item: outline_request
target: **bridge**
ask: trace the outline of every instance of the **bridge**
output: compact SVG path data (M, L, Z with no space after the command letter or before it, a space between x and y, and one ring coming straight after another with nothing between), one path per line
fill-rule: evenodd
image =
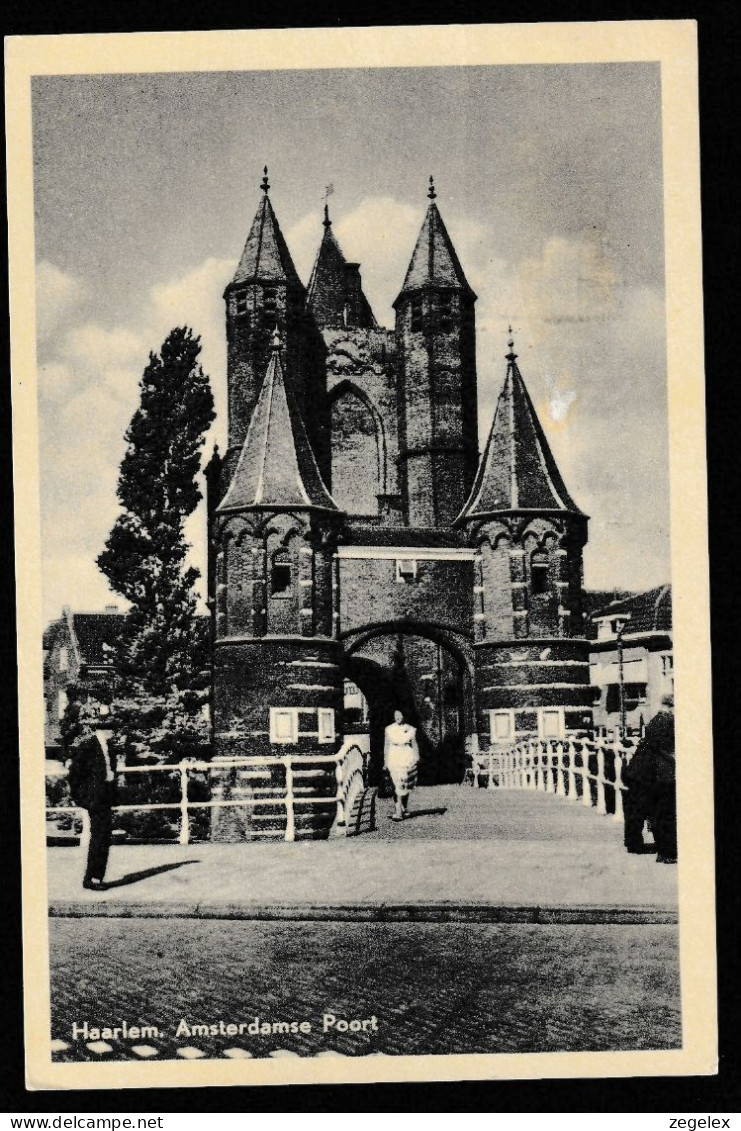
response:
M583 744L578 748L564 743L528 743L502 756L485 755L475 763L468 784L421 787L411 795L411 817L400 823L391 821L392 802L377 797L374 829L346 838L339 827L328 841L281 843L269 839L238 843L113 844L109 874L111 883L106 893L82 892L80 850L51 847L49 877L52 914L179 914L205 917L322 918L407 918L495 921L583 921L672 922L676 917L676 868L656 864L655 854L631 855L623 849L620 813L620 758L609 764L609 750ZM358 752L335 767L339 810L349 819L358 785Z

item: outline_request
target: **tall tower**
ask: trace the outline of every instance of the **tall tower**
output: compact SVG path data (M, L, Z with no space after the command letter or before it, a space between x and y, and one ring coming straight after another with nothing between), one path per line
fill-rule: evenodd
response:
M333 753L341 741L343 684L339 663L336 562L334 554L342 518L323 483L292 389L284 377L280 336L274 332L268 369L228 490L216 510L212 533L215 546L214 737L216 757Z
M485 747L498 742L509 743L528 734L555 737L587 728L591 722L592 690L589 685L588 649L583 630L582 587L582 552L587 539L587 516L580 511L567 492L519 370L510 339L506 376L483 457L470 496L455 525L463 527L476 551L474 616L476 693L480 742Z
M412 527L438 527L450 525L462 509L475 475L478 461L474 304L477 298L466 279L438 209L433 181L430 177L429 205L401 291L395 302L397 343L399 354L399 400L400 466L405 486L407 522Z
M295 397L307 426L322 472L329 474L328 421L326 417L326 378L323 362L324 349L321 339L305 309L306 293L297 273L271 203L266 166L261 186L262 195L234 277L225 289L229 423L228 444L222 481L222 492L227 487L243 444L270 357L272 336L277 326L281 336L283 357Z
M369 303L362 289L359 263L347 261L334 235L327 205L325 204L323 225L324 233L313 268L307 292L307 306L319 328L332 330L377 329L377 324Z

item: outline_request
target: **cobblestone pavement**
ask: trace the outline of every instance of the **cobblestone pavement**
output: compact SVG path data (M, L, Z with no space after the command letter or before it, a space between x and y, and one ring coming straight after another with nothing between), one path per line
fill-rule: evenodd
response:
M681 1044L676 927L652 925L559 926L202 921L86 918L51 920L53 1057L58 1061L246 1057L430 1054L674 1048ZM309 1021L311 1032L203 1035L190 1026L249 1023L257 1018L263 1023ZM90 1030L123 1025L151 1027L157 1032L126 1040ZM336 1025L323 1033L323 1014L367 1024L356 1032ZM89 1033L73 1040L72 1027L86 1024Z

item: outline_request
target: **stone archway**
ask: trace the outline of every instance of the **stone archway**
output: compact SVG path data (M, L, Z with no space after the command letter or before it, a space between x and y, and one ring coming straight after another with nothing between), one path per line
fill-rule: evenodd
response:
M366 627L347 636L345 640L345 675L362 690L368 704L368 728L370 739L370 775L372 784L379 784L382 778L384 728L392 720L394 709L401 709L417 730L421 756L420 781L425 784L460 781L465 771L467 746L475 727L471 657L467 655L466 640L458 641L447 631L436 626L394 622Z

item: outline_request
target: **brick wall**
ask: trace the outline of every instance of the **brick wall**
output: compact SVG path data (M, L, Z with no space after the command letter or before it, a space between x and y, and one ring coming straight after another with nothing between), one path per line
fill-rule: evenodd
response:
M475 338L472 308L461 306L461 295L452 292L445 295L431 293L404 299L397 308L396 330L399 345L400 403L400 449L410 525L441 526L450 524L461 511L470 490L478 460L476 413ZM442 319L437 305L447 300L449 317Z
M489 710L515 710L515 724L518 732L538 733L538 709L546 707L563 708L565 730L583 730L590 725L594 691L590 684L588 647L586 641L565 639L532 639L524 642L478 643L475 648L476 693L479 735L482 746L488 747L490 739Z
M217 642L214 657L215 752L217 756L237 756L246 754L317 753L316 712L317 707L333 708L335 712L336 742L326 746L326 753L332 753L341 743L343 687L338 644L332 641L276 640L241 642L226 640ZM305 732L296 744L284 748L270 744L270 707L291 707L303 710L300 729Z
M227 357L229 444L225 472L224 489L233 473L269 363L274 329L278 327L283 343L281 355L287 385L292 389L300 409L321 470L329 480L330 444L328 407L326 401L326 352L322 338L311 319L303 313L303 293L280 284L271 285L271 301L266 305L265 288L256 283L228 290L226 299ZM242 296L246 296L247 310L241 307Z
M391 620L410 620L435 623L463 633L471 630L472 609L473 564L469 561L426 561L421 558L417 560L416 580L396 582L396 559L344 559L340 560L341 628L343 632L365 625ZM409 559L414 560L414 549L409 549Z

